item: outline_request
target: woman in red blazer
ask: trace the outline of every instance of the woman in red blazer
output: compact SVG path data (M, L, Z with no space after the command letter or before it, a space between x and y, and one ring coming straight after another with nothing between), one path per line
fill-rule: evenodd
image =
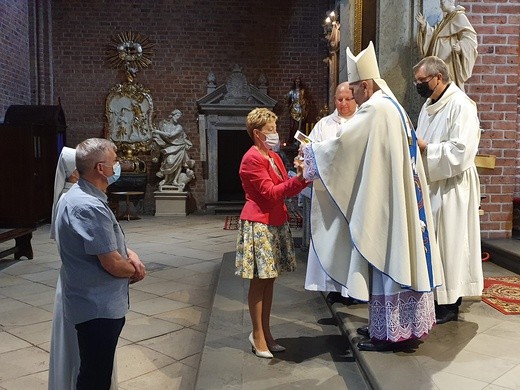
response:
M241 213L239 233L237 241L236 274L250 280L248 302L253 328L249 338L254 353L259 357L272 358L272 352L283 352L285 348L277 344L271 333L269 325L275 279L281 271L294 271L296 263L293 242L287 218L287 210L284 200L297 194L308 184L303 180L303 163L296 161L297 175L289 179L281 157L270 149L278 145L279 137L276 128L277 115L265 108L256 108L249 113L246 122L248 134L255 144L245 153L242 159L239 172L245 194L246 202Z

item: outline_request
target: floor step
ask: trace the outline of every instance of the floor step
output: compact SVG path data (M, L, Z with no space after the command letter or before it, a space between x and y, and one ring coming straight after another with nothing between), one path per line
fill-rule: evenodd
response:
M245 202L243 201L220 201L222 202L207 203L206 206L207 209L212 211L214 214L223 215L238 215L240 214Z
M490 256L489 260L498 265L510 271L520 274L520 241L516 238L509 239L497 239L481 240L482 252L487 252Z

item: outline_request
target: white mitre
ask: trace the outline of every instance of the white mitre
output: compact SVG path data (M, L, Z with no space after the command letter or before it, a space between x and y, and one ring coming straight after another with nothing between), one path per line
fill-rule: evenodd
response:
M348 81L350 83L354 83L359 81L372 79L380 88L384 93L397 100L384 80L380 76L378 64L374 47L371 40L368 47L362 51L356 56L353 55L349 47L347 47L346 52L347 61Z

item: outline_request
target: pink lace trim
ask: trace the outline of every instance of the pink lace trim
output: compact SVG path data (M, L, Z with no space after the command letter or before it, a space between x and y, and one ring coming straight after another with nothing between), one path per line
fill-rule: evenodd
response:
M402 341L413 338L419 338L429 333L435 322L435 313L433 292L417 292L410 290L405 291L390 295L373 295L369 303L369 331L370 335L373 340L384 340L394 342Z

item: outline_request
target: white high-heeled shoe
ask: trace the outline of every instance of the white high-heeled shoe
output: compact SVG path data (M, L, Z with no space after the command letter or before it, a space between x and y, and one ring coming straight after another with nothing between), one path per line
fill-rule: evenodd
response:
M253 337L253 333L251 332L249 336L249 340L251 344L252 348L252 352L255 353L256 356L263 358L273 358L273 357L272 353L268 350L269 351L260 351L256 348Z
M278 344L273 344L275 345L268 345L268 348L270 352L275 353L279 352L283 352L287 349L286 348Z

